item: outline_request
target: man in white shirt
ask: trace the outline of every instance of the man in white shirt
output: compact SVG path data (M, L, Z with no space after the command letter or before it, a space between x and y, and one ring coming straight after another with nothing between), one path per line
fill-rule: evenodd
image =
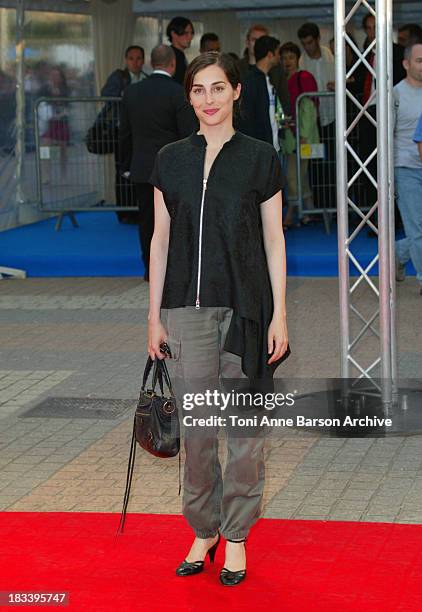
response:
M335 103L334 96L319 97L319 119L321 131L321 141L325 146L325 160L316 160L312 165L316 190L315 194L315 202L318 207L336 207L335 134ZM320 44L320 29L315 23L305 23L299 29L297 34L304 50L299 62L300 68L309 72L313 75L318 85L318 92L333 92L335 88L335 73L334 58L329 48Z

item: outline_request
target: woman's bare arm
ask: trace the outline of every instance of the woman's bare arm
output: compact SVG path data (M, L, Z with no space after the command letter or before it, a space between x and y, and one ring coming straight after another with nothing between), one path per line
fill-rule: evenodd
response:
M272 290L274 306L273 317L268 332L268 353L272 355L268 362L272 363L281 357L287 349L288 339L286 317L286 263L285 244L282 223L282 203L281 190L271 198L261 204L261 214L263 229L264 245Z
M166 331L161 323L160 316L161 303L166 270L168 251L170 227L170 217L164 202L162 192L154 187L154 233L151 241L150 254L150 268L149 272L150 284L148 324L148 352L153 360L156 356L160 358L165 357L160 351L160 344L167 339Z

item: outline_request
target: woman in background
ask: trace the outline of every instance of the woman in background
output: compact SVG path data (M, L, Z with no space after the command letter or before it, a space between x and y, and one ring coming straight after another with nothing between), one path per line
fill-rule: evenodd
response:
M296 117L296 100L302 94L307 92L312 93L317 92L318 88L316 81L312 74L305 70L299 70L299 59L302 52L295 43L287 42L280 49L280 55L283 67L287 76L293 126L284 130L282 141L282 149L287 159L288 203L288 208L283 227L288 228L294 225L294 219L298 196L297 189L296 131L296 122L299 122L301 144L316 144L320 142L318 126L318 101L310 97L303 97L299 104L299 113ZM301 159L300 164L303 207L308 210L315 208L309 178L309 159ZM302 221L305 225L310 219L305 216Z
M65 101L56 101L52 100L47 103L49 109L47 127L46 131L41 135L43 145L51 147L54 146L59 147L60 166L62 177L66 174L67 152L67 148L70 138L69 122L67 108L69 104ZM43 87L39 93L39 97L61 98L65 98L69 97L69 89L64 71L58 66L53 66L49 73L47 84Z

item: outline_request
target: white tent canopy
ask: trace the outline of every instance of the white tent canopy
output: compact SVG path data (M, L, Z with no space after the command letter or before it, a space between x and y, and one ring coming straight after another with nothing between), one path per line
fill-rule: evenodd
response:
M234 12L237 19L244 20L288 18L292 16L321 19L332 18L334 11L334 5L333 0L186 0L133 0L132 9L135 14L156 16L160 15L164 17L176 14L222 12ZM86 14L91 14L94 0L25 0L24 5L27 10L40 10ZM420 22L422 17L422 3L418 0L394 0L394 23L398 24L406 22ZM16 8L17 0L0 0L0 7L11 8ZM125 0L99 0L106 10L107 6L120 3Z
M15 9L18 15L25 11L28 16L30 11L45 11L51 14L56 13L80 14L89 16L92 22L92 36L90 48L94 50L96 88L98 93L108 74L120 64L125 47L133 41L149 49L159 42L160 34L165 38L165 27L168 19L175 15L185 15L194 21L198 34L208 31L216 32L219 36L224 50L240 54L244 47L244 34L251 23L265 22L272 33L284 43L288 40L297 41L297 29L305 21L314 21L320 25L323 44L327 44L334 32L334 0L0 0L0 8ZM16 198L18 206L14 206L12 194L6 207L2 202L0 213L7 208L11 214L0 214L0 229L33 218L34 208L27 207L32 212L29 218L23 214L30 195L34 195L34 189L28 189ZM422 21L422 2L410 0L394 1L394 15L396 24ZM19 84L24 75L24 56L22 52L25 47L26 30L21 19L19 40L16 46L17 67L16 76ZM367 9L362 5L347 25L359 43L363 41L364 34L360 26L362 17ZM133 38L138 17L144 24L141 35ZM23 95L21 95L20 124L24 123ZM25 127L20 127L21 151L25 148L23 143ZM69 46L62 45L61 54L69 52Z

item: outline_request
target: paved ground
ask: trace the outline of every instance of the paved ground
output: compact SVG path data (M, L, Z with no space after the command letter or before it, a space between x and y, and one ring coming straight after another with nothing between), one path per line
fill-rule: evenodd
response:
M33 279L0 281L0 509L10 511L119 511L121 507L133 411L140 385L139 378L145 359L147 285L137 278L104 279ZM267 477L264 515L269 517L422 523L422 436L417 435L351 439L322 436L314 432L285 428L267 444ZM278 373L284 377L318 379L339 376L338 288L335 279L293 279L288 282L289 331L293 354ZM139 452L130 511L179 513L177 460L158 460ZM398 290L399 368L403 378L422 379L422 344L418 330L422 329L422 300L410 278ZM107 399L99 413L80 412L77 417L24 415L43 400L50 397L66 399L73 398ZM375 339L366 343L358 355L362 362L371 363L376 345ZM375 301L361 293L360 308L369 314L374 307Z

